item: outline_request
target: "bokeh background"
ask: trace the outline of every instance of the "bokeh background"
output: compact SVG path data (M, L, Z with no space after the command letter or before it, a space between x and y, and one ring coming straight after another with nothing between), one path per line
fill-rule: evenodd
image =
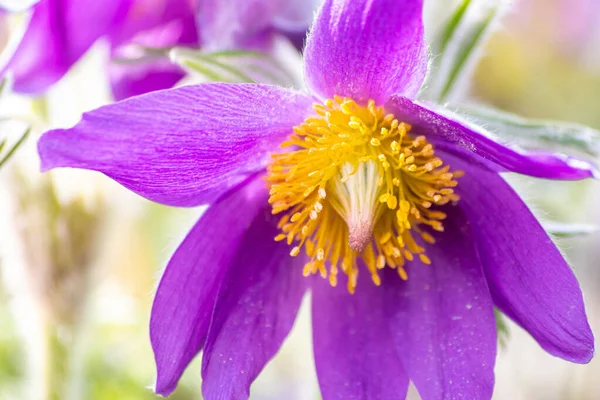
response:
M0 290L0 399L61 399L60 395L45 396L56 382L68 382L76 399L153 399L154 366L148 335L148 321L154 288L167 259L203 210L172 209L153 204L132 194L101 175L89 172L59 171L40 177L35 150L35 137L48 127L67 126L77 121L81 113L111 100L102 72L105 49L98 45L44 98L32 99L6 94L0 99L0 113L3 132L20 132L27 123L34 124L29 142L0 174L0 260L2 279ZM526 116L578 122L600 129L600 0L516 0L489 40L470 83L469 100L491 105ZM548 355L521 329L509 323L509 332L497 358L495 399L525 400L600 399L600 358L587 365L573 365ZM252 399L319 399L312 356L309 314L305 306L289 339L252 388ZM508 177L542 220L600 225L600 182L555 183L517 177ZM600 233L558 240L582 285L592 329L600 336ZM200 399L200 363L192 362L172 399ZM8 46L23 27L24 17L12 18L8 32L0 32L0 46ZM428 21L444 20L449 2L428 3ZM71 246L79 251L67 251L60 247ZM297 64L300 60L292 57L287 62ZM53 270L52 263L61 265L61 269ZM433 21L426 30L434 32ZM413 389L410 398L419 399Z

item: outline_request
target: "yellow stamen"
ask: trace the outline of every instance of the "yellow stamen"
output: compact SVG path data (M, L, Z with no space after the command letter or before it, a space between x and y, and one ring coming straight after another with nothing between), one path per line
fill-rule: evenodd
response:
M446 214L437 208L460 199L453 189L463 171L451 171L435 154L433 147L424 136L412 136L411 126L398 120L371 101L364 108L351 99L337 96L313 107L316 114L294 128L294 132L282 146L289 150L272 156L267 178L270 188L270 201L274 214L283 213L278 226L282 232L274 239L295 245L289 254L296 257L303 248L310 260L304 267L304 275L318 273L329 280L332 286L337 285L337 275L340 270L348 276L348 291L354 293L359 272L356 258L361 257L375 285L381 284L378 271L386 266L397 269L400 278L406 280L405 261L413 261L416 255L423 264L431 263L419 241L425 245L436 243L430 231L443 231L443 224Z

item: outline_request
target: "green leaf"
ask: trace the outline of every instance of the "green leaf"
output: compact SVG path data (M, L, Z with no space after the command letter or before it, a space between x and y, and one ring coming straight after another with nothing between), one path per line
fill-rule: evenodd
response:
M556 150L562 153L586 155L596 158L600 157L600 132L584 125L573 123L547 120L529 119L510 113L505 112L488 107L474 106L463 106L454 110L474 123L482 126L500 138L527 149L541 149Z
M4 157L0 158L0 168L10 159L17 150L25 141L29 135L32 129L28 128L20 138L7 153ZM0 151L4 146L5 142L4 140L1 147L0 145Z
M173 48L170 52L170 56L173 61L183 67L204 75L209 81L219 81L252 82L252 78L245 73L239 68L235 67L233 63L227 61L225 62L220 61L217 56L200 51L195 51L183 48Z
M501 347L505 348L510 335L507 322L506 317L501 311L494 307L494 313L496 321L496 327L498 335L498 340Z
M210 81L235 82L255 82L263 77L272 83L288 84L293 81L293 77L274 59L267 54L254 51L246 51L236 50L213 52L208 52L175 47L169 50L171 60L186 69L199 73Z
M485 1L481 0L462 0L455 11L433 39L433 54L431 79L420 97L439 102L444 102L458 94L461 84L472 71L484 45L494 26L510 3L506 0Z
M441 54L445 51L450 40L455 34L457 28L464 17L467 10L472 0L463 0L452 15L446 24L442 27L441 32L436 39L432 42L432 50L437 54Z
M199 73L203 76L210 81L226 81L226 78L201 63L191 60L181 60L180 65L185 69L193 71Z
M594 225L586 224L581 224L563 223L557 222L547 221L542 223L545 230L549 233L557 237L566 238L576 237L583 236L595 233L600 231L600 227Z
M224 50L226 51L210 52L204 53L213 57L225 57L227 58L232 57L236 58L243 57L251 57L260 59L264 59L266 56L265 54L257 51L230 50Z

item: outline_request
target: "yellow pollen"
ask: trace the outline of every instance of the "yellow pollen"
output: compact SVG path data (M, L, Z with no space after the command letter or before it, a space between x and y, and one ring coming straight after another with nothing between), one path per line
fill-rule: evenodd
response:
M447 215L438 208L449 203L455 203L460 199L453 189L457 184L456 178L463 175L462 171L453 171L436 156L433 146L422 136L413 136L411 125L400 121L392 114L387 114L371 100L366 106L361 106L351 99L337 96L313 107L316 114L294 128L288 140L281 145L286 151L272 155L267 177L273 214L282 214L279 225L281 232L274 240L295 243L289 254L294 257L299 255L302 248L310 261L304 267L304 275L319 274L335 286L340 271L348 276L348 290L354 294L359 273L358 258L362 259L375 285L382 284L377 271L387 267L396 269L400 279L407 280L408 276L404 267L405 263L417 259L424 264L432 264L423 247L436 243L431 231L443 231L443 221Z

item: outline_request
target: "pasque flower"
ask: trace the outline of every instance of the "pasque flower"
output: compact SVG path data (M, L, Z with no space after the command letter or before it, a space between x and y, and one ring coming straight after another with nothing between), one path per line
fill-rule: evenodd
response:
M3 73L10 71L14 74L14 91L27 94L39 94L63 77L76 61L100 38L107 39L110 49L109 77L114 95L117 100L152 91L171 87L184 76L184 72L165 56L144 55L138 47L163 48L175 46L198 47L202 45L211 50L237 49L268 50L277 34L283 34L300 47L311 19L314 1L260 0L117 0L104 1L90 0L42 0L33 7L32 16L24 36L15 53L4 68Z
M424 399L490 399L493 388L497 338L494 305L529 332L548 353L583 364L593 356L593 337L586 319L581 291L570 268L532 213L498 173L511 172L547 179L567 180L593 177L593 166L562 155L520 152L491 140L481 128L466 123L442 108L414 100L427 72L427 52L423 37L422 2L413 0L328 0L320 7L305 49L304 67L308 94L259 84L205 84L151 93L88 112L74 128L47 132L38 143L44 171L58 166L98 170L146 198L166 205L187 207L211 204L170 259L157 291L152 311L150 332L158 370L156 392L169 395L191 359L203 350L203 391L206 399L247 399L251 383L277 351L292 326L303 294L312 292L313 338L316 367L323 398L403 399L411 379Z

